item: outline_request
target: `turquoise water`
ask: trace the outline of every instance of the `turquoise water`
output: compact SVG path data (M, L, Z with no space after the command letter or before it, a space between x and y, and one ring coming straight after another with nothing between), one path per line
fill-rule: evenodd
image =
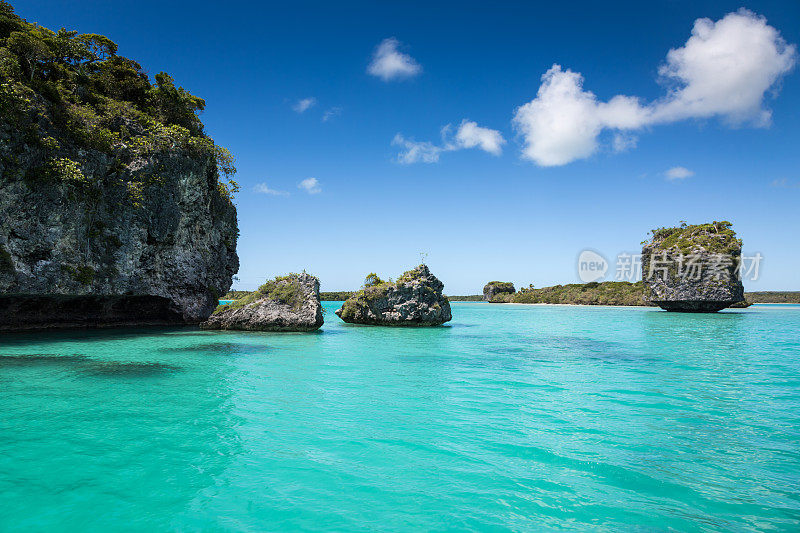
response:
M326 302L326 325L316 334L227 333L180 329L121 330L24 334L0 337L0 531L190 531L335 530L339 531L488 530L797 530L800 523L800 306L756 307L710 315L671 314L651 309L454 303L450 326L431 329L393 329L344 325L331 313L338 303Z

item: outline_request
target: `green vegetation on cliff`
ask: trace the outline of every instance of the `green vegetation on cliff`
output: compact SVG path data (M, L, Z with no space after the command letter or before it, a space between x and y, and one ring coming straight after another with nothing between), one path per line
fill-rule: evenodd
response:
M369 273L365 278L364 287L372 287L380 285L386 282L380 278L376 273Z
M267 298L276 302L288 305L297 310L303 303L303 292L297 282L297 278L298 274L290 273L289 275L283 276L278 276L268 281L262 285L255 291L250 292L242 291L234 291L243 295L235 300L230 304L226 305L220 305L215 309L214 314L218 313L224 310L230 310L240 308L263 298Z
M510 282L491 281L486 284L486 287L491 287L498 291L514 291L514 284Z
M249 291L231 290L219 299L224 300L237 300L246 296L250 294L255 291Z
M707 224L687 225L684 221L679 227L659 228L652 230L651 242L656 250L665 250L678 249L683 255L687 255L699 248L709 253L726 254L737 254L741 251L742 241L736 237L736 233L731 229L732 223L727 221L715 221ZM647 241L641 244L650 244Z
M0 153L0 172L5 178L22 177L30 183L56 183L72 187L75 195L90 204L111 190L123 190L129 204L136 206L142 199L145 189L158 186L163 182L165 170L157 165L144 171L136 171L161 153L180 150L191 157L206 158L213 162L211 179L222 196L228 200L239 189L232 177L235 172L232 155L206 135L198 115L205 107L205 102L182 88L166 73L155 74L155 86L138 63L117 54L117 45L107 37L62 29L55 32L17 17L9 3L0 0L0 133L5 132L4 146ZM90 160L103 162L106 172L91 172Z
M329 292L320 292L320 301L343 301L353 295L355 291L329 291ZM251 294L255 291L230 291L220 299L225 300L238 300ZM0 256L0 262L2 259Z

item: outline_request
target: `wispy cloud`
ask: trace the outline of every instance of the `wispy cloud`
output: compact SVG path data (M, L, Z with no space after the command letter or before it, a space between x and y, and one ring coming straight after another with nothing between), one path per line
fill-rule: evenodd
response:
M690 37L683 46L669 51L665 62L659 69L659 74L666 87L665 96L650 103L642 103L638 97L618 95L605 102L583 88L584 79L581 74L554 64L543 76L536 98L516 109L513 123L524 139L522 157L542 166L560 166L590 156L597 151L600 136L604 131L629 132L655 125L671 123L685 119L718 117L728 124L737 125L749 124L759 127L769 126L772 112L764 106L765 97L794 66L797 58L796 46L787 44L775 28L767 24L765 19L744 8L715 22L706 18L696 20ZM630 147L628 143L614 139L614 149Z
M448 124L441 129L442 143L438 145L425 141L421 142L409 139L398 133L392 141L392 145L403 148L397 156L397 162L404 164L410 164L419 162L428 163L434 163L439 161L441 153L464 149L477 148L497 156L502 153L502 147L506 142L502 135L499 131L479 126L476 122L465 119L460 124L456 131L455 135L451 135L452 125Z
M294 111L301 114L303 113L315 105L317 102L316 98L312 97L302 99L298 100L292 107Z
M677 166L671 168L664 172L665 178L669 181L677 181L685 179L694 176L696 173L682 166Z
M317 194L322 192L320 184L317 178L310 177L303 180L298 184L298 188L305 191L309 194Z
M403 149L397 156L397 162L404 164L410 164L418 162L431 163L439 162L439 157L444 148L433 144L429 142L419 142L406 138L398 132L392 140L392 146L399 146Z
M342 114L342 107L336 106L329 109L324 112L322 117L322 121L325 122L329 121L338 116Z
M384 81L388 81L413 77L421 73L422 67L409 55L398 51L401 43L394 37L382 40L374 52L372 60L367 69L368 73L381 79Z
M634 134L620 133L615 133L612 144L612 150L616 153L622 153L637 147L638 139Z
M800 181L791 182L786 178L780 178L772 181L771 186L775 188L790 189L800 189Z
M253 189L256 193L278 196L288 196L289 192L277 190L270 188L267 184L262 182L255 185Z

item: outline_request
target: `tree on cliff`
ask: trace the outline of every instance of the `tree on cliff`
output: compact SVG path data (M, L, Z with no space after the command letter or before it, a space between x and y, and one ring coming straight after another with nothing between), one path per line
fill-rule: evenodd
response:
M56 32L25 20L15 14L11 5L0 0L0 112L6 127L24 133L27 144L38 144L43 153L40 162L25 178L32 180L42 179L67 182L74 173L59 173L61 169L74 167L71 163L64 164L65 158L80 166L71 155L82 150L96 150L113 157L122 165L141 157L147 158L155 152L183 148L214 160L220 194L230 199L239 187L232 179L235 172L232 155L206 135L198 115L205 107L205 101L177 85L167 73L156 73L154 86L137 61L117 55L117 46L110 38L95 34L79 34L62 28ZM136 203L137 192L158 182L158 175L142 180L138 173L133 184L117 172L118 182L98 184L101 189L117 186L128 188L130 201ZM49 131L56 131L65 135L52 135Z
M364 287L369 288L367 287L372 287L383 284L385 282L375 273L369 273L365 278Z

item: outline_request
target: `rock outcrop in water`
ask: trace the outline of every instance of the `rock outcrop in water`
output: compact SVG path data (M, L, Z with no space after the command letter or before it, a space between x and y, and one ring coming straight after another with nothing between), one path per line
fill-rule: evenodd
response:
M404 273L395 283L385 282L362 289L346 300L343 305L336 313L344 322L360 324L398 326L435 326L450 321L452 317L449 301L442 293L444 285L430 271L425 264Z
M303 273L274 278L263 285L258 290L231 304L219 307L206 322L200 326L206 329L301 332L318 330L323 324L323 311L320 301L319 280L311 275Z
M490 302L496 299L497 296L509 294L514 294L516 291L514 285L510 282L491 281L485 285L483 289L483 299Z
M642 252L642 273L645 286L644 298L668 311L699 312L715 312L744 300L744 290L739 274L742 242L731 228L731 222L724 221L698 225L685 225L673 228L661 228L653 231L651 240L645 243Z
M0 293L0 330L75 326L196 323L206 319L231 284L232 275L238 270L236 210L230 198L237 185L224 179L234 172L231 155L205 135L197 113L205 103L176 85L168 75L159 73L154 86L136 61L116 55L116 45L105 37L62 31L56 33L18 18L7 3L0 2Z

